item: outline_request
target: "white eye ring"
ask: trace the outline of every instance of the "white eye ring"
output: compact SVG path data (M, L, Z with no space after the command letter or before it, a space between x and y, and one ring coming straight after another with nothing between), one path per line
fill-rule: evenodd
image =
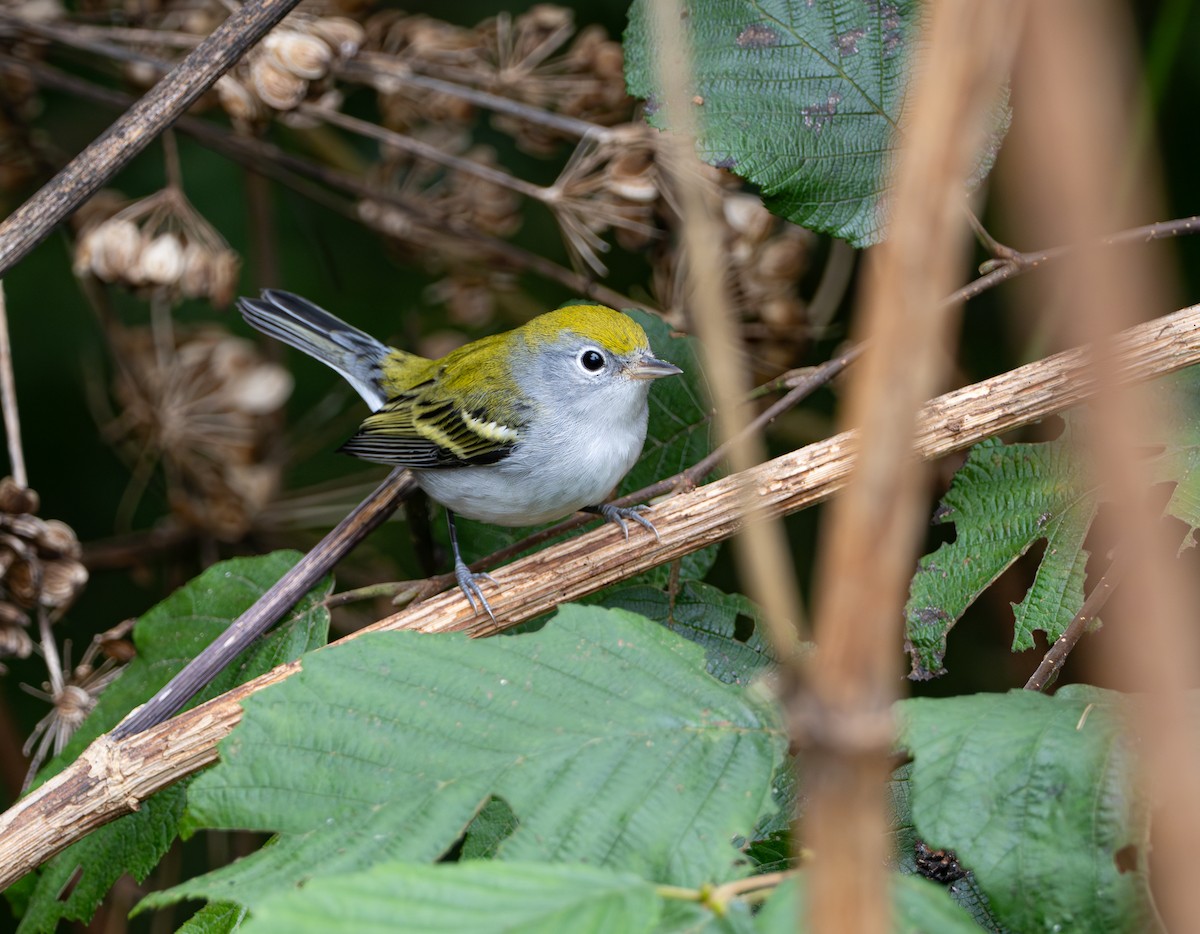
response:
M577 360L582 369L589 373L596 373L603 369L607 362L603 353L595 348L588 348L581 352Z

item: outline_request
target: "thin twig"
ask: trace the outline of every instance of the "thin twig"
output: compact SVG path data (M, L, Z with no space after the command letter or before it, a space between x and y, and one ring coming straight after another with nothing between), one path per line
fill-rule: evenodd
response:
M402 468L394 468L377 489L315 546L286 574L225 630L224 634L201 652L161 690L112 730L115 738L133 735L161 722L176 712L213 679L219 671L286 613L326 574L367 535L386 520L416 485L411 473Z
M1023 687L1027 690L1044 691L1052 686L1071 651L1099 614L1126 570L1127 564L1118 557L1113 560L1104 574L1096 584L1071 622L1045 655L1039 665Z
M21 488L27 488L28 482L21 438L20 424L12 360L12 354L3 281L0 278L0 404L2 408L9 456L13 480Z
M229 16L214 32L174 67L172 71L72 161L61 172L0 225L0 277L6 273L48 235L52 229L97 190L200 97L240 56L294 7L299 0L250 0Z

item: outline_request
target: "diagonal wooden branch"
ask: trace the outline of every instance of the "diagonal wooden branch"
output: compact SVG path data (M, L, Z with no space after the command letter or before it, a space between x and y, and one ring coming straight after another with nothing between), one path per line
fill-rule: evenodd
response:
M29 200L0 224L0 276L2 276L44 239L58 223L62 221L174 121L254 44L295 6L299 0L250 0L229 16L215 31L195 48L156 85Z
M655 508L654 520L662 541L635 534L625 543L617 530L606 526L515 562L497 572L501 587L491 599L501 624L472 615L457 592L445 593L378 622L360 632L407 629L425 632L465 631L482 636L510 627L614 583L733 535L741 525L745 490L749 487L765 514L788 514L822 501L841 489L854 464L857 437L846 432L667 500ZM151 794L217 759L217 744L238 724L242 699L295 673L302 664L298 661L280 667L176 718L123 740L102 736L63 772L0 815L0 891L90 831L136 809ZM933 458L965 448L991 436L1063 411L1088 399L1096 391L1087 349L1074 349L938 397L921 410L914 446L920 457ZM1114 349L1121 378L1129 382L1143 381L1200 362L1200 305L1125 331Z

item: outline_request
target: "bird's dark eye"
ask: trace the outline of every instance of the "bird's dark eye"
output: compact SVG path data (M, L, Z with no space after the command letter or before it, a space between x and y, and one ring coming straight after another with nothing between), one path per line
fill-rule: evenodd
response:
M600 371L605 364L604 356L598 351L594 349L590 349L583 352L579 357L579 361L585 370L592 372Z

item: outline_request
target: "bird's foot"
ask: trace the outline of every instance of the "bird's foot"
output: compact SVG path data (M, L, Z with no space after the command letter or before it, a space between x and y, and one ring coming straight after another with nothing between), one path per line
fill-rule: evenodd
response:
M638 505L631 507L620 507L609 504L603 504L593 507L587 507L585 511L599 515L607 521L618 525L622 531L626 540L630 537L626 520L633 520L648 530L655 536L656 540L660 540L659 534L651 521L640 513L651 508L646 505Z
M499 586L497 581L489 574L482 572L477 573L473 572L460 560L455 560L455 577L459 587L476 613L481 607L495 624L496 618L480 586L480 581L486 581L495 586ZM479 606L475 605L477 599Z

